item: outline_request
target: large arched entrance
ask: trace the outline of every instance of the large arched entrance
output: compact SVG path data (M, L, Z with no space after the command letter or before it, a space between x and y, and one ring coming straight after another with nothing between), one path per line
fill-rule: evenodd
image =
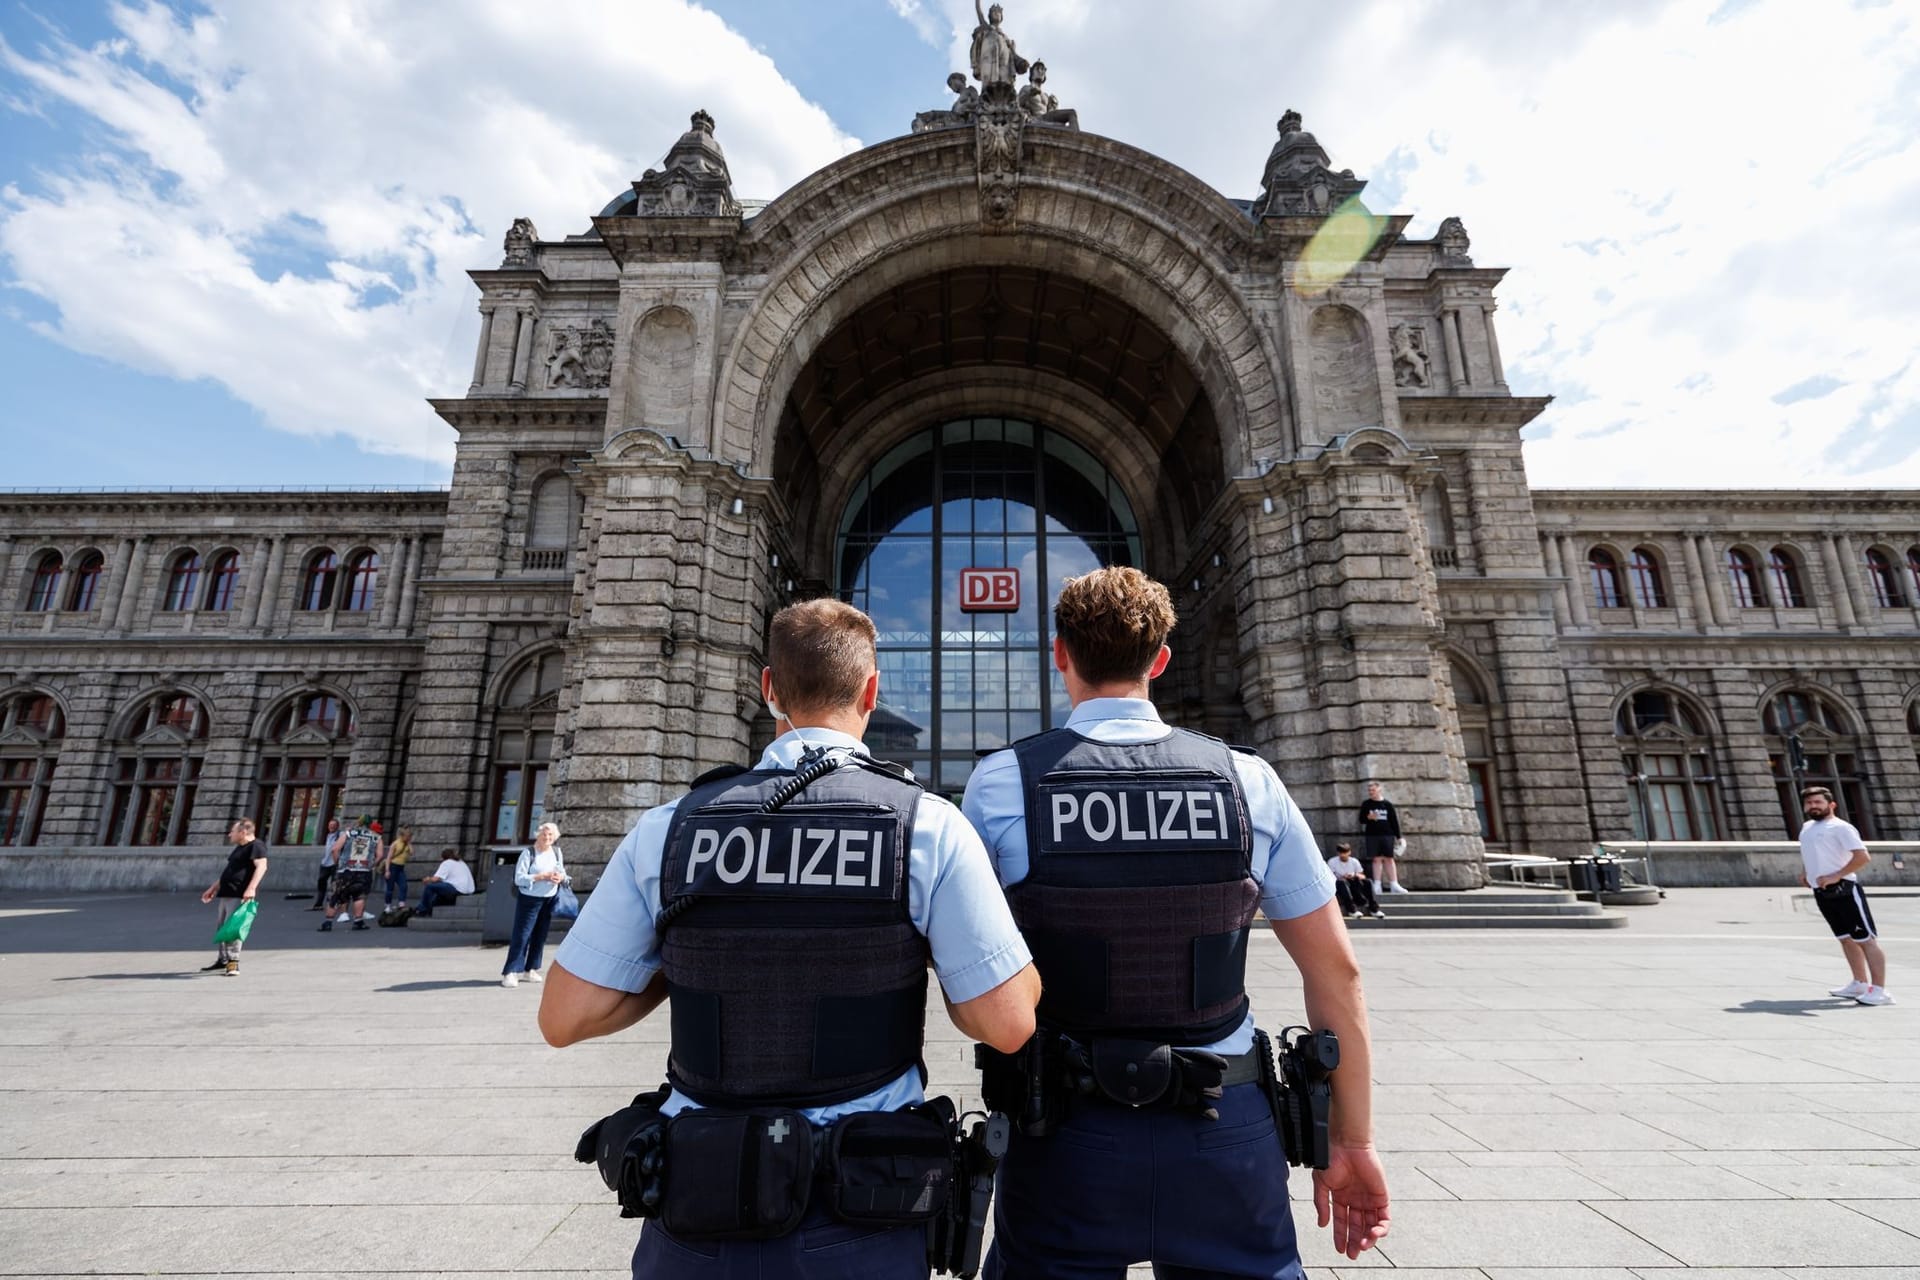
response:
M1143 563L1139 529L1130 502L1112 475L1089 451L1057 429L1010 417L954 419L917 432L874 462L856 484L839 522L834 555L834 591L872 616L879 633L883 707L868 731L873 749L907 764L933 788L953 796L962 791L979 753L1064 722L1069 705L1051 661L1048 606L1064 580L1102 565ZM983 594L976 609L962 595L961 576L965 569L1002 569L999 597Z

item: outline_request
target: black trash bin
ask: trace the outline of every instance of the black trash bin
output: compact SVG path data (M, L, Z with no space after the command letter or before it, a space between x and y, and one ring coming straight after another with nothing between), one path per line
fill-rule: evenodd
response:
M1623 875L1621 865L1618 861L1608 857L1592 856L1570 860L1570 885L1576 892L1597 894L1604 893L1619 893L1623 887Z
M510 942L517 895L514 873L518 858L517 851L493 851L495 863L488 881L482 927L481 945L505 945Z

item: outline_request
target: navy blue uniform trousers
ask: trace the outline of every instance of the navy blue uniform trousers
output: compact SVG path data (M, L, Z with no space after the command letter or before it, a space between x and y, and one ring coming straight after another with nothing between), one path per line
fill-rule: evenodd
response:
M1129 1264L1150 1261L1163 1280L1196 1280L1200 1277L1253 1277L1300 1280L1303 1276L1287 1192L1288 1169L1265 1094L1256 1083L1226 1088L1216 1122L1186 1111L1136 1110L1102 1102L1074 1102L1060 1128L1044 1138L1028 1139L1016 1133L999 1172L994 1213L995 1238L982 1274L990 1280L1029 1280L1040 1277L1080 1280L1122 1280Z
M816 1204L795 1231L772 1241L685 1242L650 1222L645 1226L631 1261L633 1280L788 1280L925 1280L929 1273L925 1227L886 1228L841 1224Z

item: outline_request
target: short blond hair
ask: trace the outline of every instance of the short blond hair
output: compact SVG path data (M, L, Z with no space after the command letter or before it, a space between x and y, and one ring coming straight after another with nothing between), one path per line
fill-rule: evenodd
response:
M788 715L836 710L854 704L877 667L877 631L871 619L857 608L838 600L823 598L790 605L776 613L769 628L768 659L774 696L782 712Z
M1178 620L1167 588L1136 568L1112 565L1066 581L1054 610L1055 631L1066 647L1079 678L1094 685L1144 678Z

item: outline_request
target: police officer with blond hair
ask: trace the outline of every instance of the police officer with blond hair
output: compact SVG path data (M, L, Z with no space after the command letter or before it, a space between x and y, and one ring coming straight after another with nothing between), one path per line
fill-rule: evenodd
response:
M1073 707L1065 725L985 758L969 781L962 810L981 833L1046 983L1035 1040L1009 1059L983 1054L986 1099L1013 1112L1017 1128L999 1172L988 1277L1121 1277L1130 1264L1152 1261L1158 1275L1302 1277L1287 1191L1288 1156L1277 1133L1275 1099L1284 1100L1243 984L1251 923L1261 910L1302 975L1311 1026L1334 1033L1340 1050L1314 1194L1319 1224L1332 1227L1334 1247L1353 1259L1387 1233L1389 1193L1371 1138L1368 1033L1360 977L1325 864L1301 814L1264 760L1160 721L1148 685L1168 667L1175 615L1166 589L1134 568L1107 568L1067 581L1055 608L1054 659Z
M667 1002L671 1021L669 1085L599 1123L582 1138L581 1159L596 1159L632 1216L648 1217L632 1262L634 1276L925 1277L929 1271L929 1212L968 1189L941 1185L928 1150L922 1055L928 965L938 977L952 1023L967 1035L1011 1052L1032 1035L1039 982L979 839L949 802L924 793L905 769L873 760L860 741L879 698L874 625L848 604L819 599L781 609L771 623L761 690L780 733L751 769L719 769L696 781L688 795L649 811L621 844L560 950L541 1002L540 1028L555 1047L625 1030Z

